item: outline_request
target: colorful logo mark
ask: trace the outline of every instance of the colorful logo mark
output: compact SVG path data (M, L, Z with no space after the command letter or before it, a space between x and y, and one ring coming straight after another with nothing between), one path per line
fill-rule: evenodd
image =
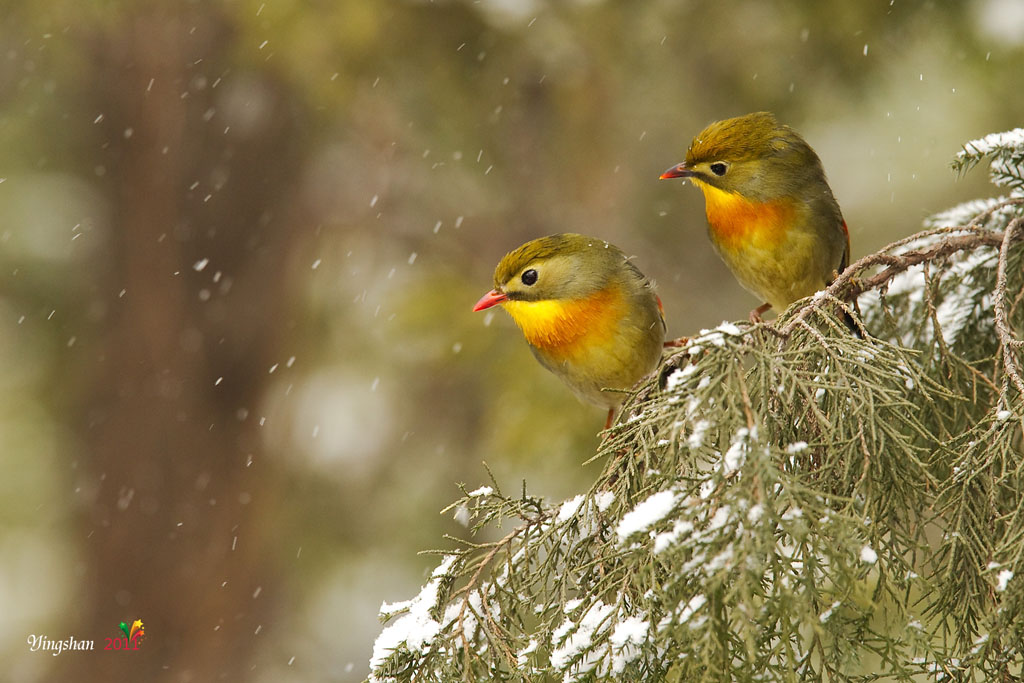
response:
M120 622L119 627L128 639L128 640L132 648L138 648L138 642L145 636L145 632L143 622L137 618L132 624L130 628L126 622Z

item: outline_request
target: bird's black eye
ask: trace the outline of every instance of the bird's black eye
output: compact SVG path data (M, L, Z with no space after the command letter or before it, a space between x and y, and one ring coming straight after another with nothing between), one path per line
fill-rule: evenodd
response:
M538 272L534 269L528 269L522 273L521 280L524 285L530 286L536 283L538 278Z
M715 175L720 177L725 175L727 171L727 165L721 162L717 162L710 165L710 169Z

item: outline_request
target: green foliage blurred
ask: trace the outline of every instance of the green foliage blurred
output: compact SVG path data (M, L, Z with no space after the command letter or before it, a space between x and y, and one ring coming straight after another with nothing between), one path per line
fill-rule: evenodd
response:
M984 191L982 174L955 180L946 163L963 139L1020 125L1024 30L1019 9L997 0L956 3L677 2L454 0L75 2L20 3L4 0L0 25L0 337L0 402L0 666L16 681L142 676L145 680L359 680L365 675L380 602L413 593L433 562L412 553L458 525L437 512L456 494L455 482L485 482L484 460L508 490L528 475L533 493L562 497L589 486L599 467L581 465L597 447L602 411L581 404L535 363L508 318L469 312L502 254L529 239L562 230L592 234L621 246L659 284L673 336L744 316L753 303L721 266L704 236L702 201L693 188L656 181L661 170L680 160L692 135L711 120L767 108L802 132L820 154L850 227L855 258L918 228L923 216ZM134 617L147 621L146 652L132 660L89 653L27 653L26 635L104 639Z

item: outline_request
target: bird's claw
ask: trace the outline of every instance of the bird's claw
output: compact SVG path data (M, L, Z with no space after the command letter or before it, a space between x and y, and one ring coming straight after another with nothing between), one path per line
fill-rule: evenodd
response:
M761 315L771 308L771 303L766 303L750 311L749 315L749 319L751 323L756 325L764 322Z

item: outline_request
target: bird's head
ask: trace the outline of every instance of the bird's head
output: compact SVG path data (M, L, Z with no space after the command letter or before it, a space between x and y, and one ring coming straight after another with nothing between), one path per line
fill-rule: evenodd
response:
M510 301L532 302L586 298L607 285L615 270L613 264L624 259L619 250L603 241L577 234L557 234L534 240L505 255L496 268L494 278L495 288L479 300L472 310L477 311Z
M708 186L755 201L770 201L775 199L802 196L808 184L820 178L824 183L824 175L817 155L801 136L787 126L780 124L770 112L759 112L712 123L694 138L686 154L685 161L665 171L659 178L689 178L702 188Z

